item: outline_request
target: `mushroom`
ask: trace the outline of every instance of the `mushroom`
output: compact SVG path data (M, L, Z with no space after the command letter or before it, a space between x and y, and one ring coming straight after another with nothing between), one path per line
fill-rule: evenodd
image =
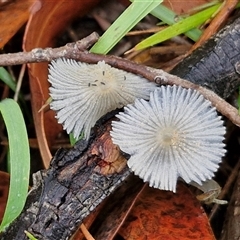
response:
M156 87L155 83L150 82L144 78L112 67L103 61L101 61L96 64L88 64L69 59L60 58L51 62L49 69L49 74L48 79L51 84L50 90L50 94L52 101L50 104L50 108L57 112L56 117L59 123L63 124L63 128L69 133L72 132L74 137L77 139L83 130L84 138L89 139L91 129L95 124L97 120L107 113L115 109L120 108L130 103L133 103L136 98L149 99L150 92Z
M116 117L121 121L113 121L111 134L113 142L118 145L123 152L127 153L131 156L128 161L128 165L131 170L151 186L160 189L176 192L176 184L179 177L188 183L193 182L200 184L208 179L212 178L220 162L226 151L223 143L225 131L221 118L217 113L215 108L211 106L210 101L206 100L197 90L187 89L177 86L162 86L153 91L150 95L150 100L137 99L134 104L127 105L124 109L124 112L120 112Z

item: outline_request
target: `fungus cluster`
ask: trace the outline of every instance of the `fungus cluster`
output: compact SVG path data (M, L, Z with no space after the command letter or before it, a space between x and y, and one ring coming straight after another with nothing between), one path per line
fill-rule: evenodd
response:
M56 117L69 134L71 131L76 139L83 130L86 140L90 135L90 131L100 117L115 109L124 107L124 112L120 112L117 116L120 121L113 121L111 134L113 142L119 146L122 151L130 155L128 165L133 172L153 187L165 190L176 191L176 184L179 177L188 183L194 182L199 184L213 177L225 152L223 140L224 140L225 128L221 119L218 115L215 108L197 91L176 86L164 86L158 87L154 84L139 76L112 67L102 61L97 64L87 64L68 59L57 59L51 63L49 69L50 95L52 99L50 106L57 113Z
M153 91L156 86L155 84L148 81L144 78L112 67L103 61L98 62L98 64L88 64L69 59L61 58L51 62L49 69L49 74L48 79L51 84L50 91L50 95L52 99L50 106L57 113L56 117L58 121L68 133L72 132L75 138L78 138L82 131L84 134L84 138L89 139L91 128L95 125L96 121L107 113L115 109L120 108L128 104L133 103L136 98L149 99L150 92Z
M217 114L216 109L210 105L212 104L195 90L182 88L177 86L163 86L151 92L149 101L141 99L137 99L134 104L124 107L124 112L120 112L117 116L120 120L112 122L112 130L111 134L113 142L119 146L121 150L131 155L128 164L129 168L137 175L153 187L165 190L176 191L176 185L178 178L182 178L186 183L195 182L199 184L208 179L212 178L225 152L223 140L224 140L225 128L221 119Z

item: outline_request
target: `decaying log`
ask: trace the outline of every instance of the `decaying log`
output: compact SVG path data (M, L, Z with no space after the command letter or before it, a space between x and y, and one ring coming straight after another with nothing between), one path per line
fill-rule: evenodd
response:
M240 57L239 53L240 49L240 18L238 13L238 17L230 24L225 27L220 31L214 37L210 38L207 42L197 49L190 55L186 58L171 71L172 74L188 80L194 83L205 87L211 90L216 93L220 96L224 98L229 97L232 93L240 84Z
M126 166L126 158L121 153L118 147L112 143L109 132L111 128L111 121L104 118L96 125L95 132L93 132L89 141L81 140L70 150L61 149L56 153L51 162L49 169L37 172L34 176L34 185L29 193L25 207L21 215L0 236L1 239L21 240L28 239L23 231L27 230L38 239L51 240L62 240L69 239L81 223L84 218L90 214L96 207L104 199L117 188L118 185L131 174Z

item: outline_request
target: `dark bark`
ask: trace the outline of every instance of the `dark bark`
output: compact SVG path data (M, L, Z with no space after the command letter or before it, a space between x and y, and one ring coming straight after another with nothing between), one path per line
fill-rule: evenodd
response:
M126 160L122 155L117 147L112 144L109 133L111 126L111 121L106 121L103 125L98 123L95 129L95 133L92 134L89 141L80 140L71 150L60 149L52 159L50 168L44 171L40 171L34 174L34 185L30 192L24 209L21 215L12 223L8 229L0 235L1 239L12 240L19 240L28 239L23 231L26 230L33 234L37 239L52 240L57 240L69 239L82 222L84 218L90 214L107 196L115 190L120 183L128 177L130 173L126 165ZM107 160L104 158L114 151L114 153Z
M224 28L215 36L208 41L201 47L195 50L190 56L186 58L171 71L171 74L173 74L197 84L212 90L213 91L223 98L227 98L240 84L240 18L237 18L234 22Z

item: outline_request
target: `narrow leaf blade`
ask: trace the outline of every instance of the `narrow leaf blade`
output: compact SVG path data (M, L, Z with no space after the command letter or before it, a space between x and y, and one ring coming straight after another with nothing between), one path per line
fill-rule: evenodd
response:
M152 9L151 14L161 20L165 23L169 25L172 25L176 23L175 17L176 19L176 14L172 11L163 5L162 4L158 6L153 10ZM200 37L202 33L203 32L199 29L195 28L190 30L186 32L185 31L185 35L194 41L197 41ZM183 19L179 16L180 19L179 20Z
M218 4L216 5L211 7L180 21L172 26L168 27L144 40L135 46L132 50L141 50L154 45L162 42L173 37L188 31L202 24L214 14L221 5L222 4Z
M100 38L96 44L92 47L90 51L94 53L105 54L107 54L125 35L128 32L142 19L149 13L157 6L163 1L161 0L151 0L145 1L139 0L135 0L119 17L109 28Z
M4 99L0 104L0 110L5 123L7 129L9 142L10 152L10 186L7 204L4 216L0 228L0 232L13 221L21 212L24 206L26 200L28 189L29 183L30 161L30 154L29 149L28 138L24 120L20 109L18 105L14 100L10 99Z

